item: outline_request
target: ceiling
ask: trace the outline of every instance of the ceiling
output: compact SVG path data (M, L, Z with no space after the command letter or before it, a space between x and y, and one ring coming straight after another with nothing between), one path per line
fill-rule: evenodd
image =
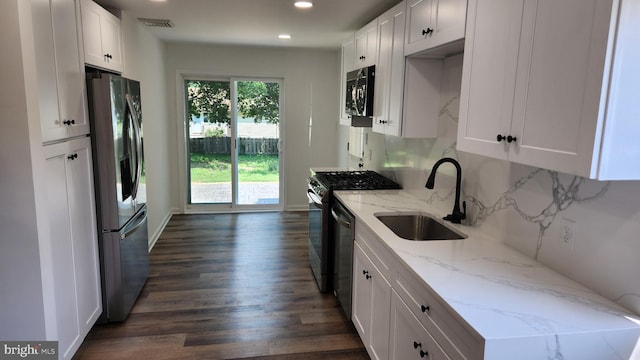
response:
M102 6L117 8L135 18L169 19L174 27L148 27L149 31L158 38L165 41L268 46L319 48L338 48L346 37L402 0L313 0L314 6L309 9L298 9L293 6L294 0L137 0L97 0ZM289 33L292 38L287 40L279 39L278 34Z

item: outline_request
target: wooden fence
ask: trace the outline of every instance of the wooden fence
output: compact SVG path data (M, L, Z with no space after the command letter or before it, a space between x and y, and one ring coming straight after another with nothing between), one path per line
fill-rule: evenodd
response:
M231 146L232 142L230 137L207 137L203 138L194 138L190 139L190 153L207 154L227 154L231 152ZM238 148L239 154L259 154L276 155L279 151L278 147L279 139L269 138L238 138Z

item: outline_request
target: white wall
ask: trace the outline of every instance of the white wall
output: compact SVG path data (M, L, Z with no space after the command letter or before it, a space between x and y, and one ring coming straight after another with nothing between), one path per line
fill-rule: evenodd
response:
M167 109L167 96L165 74L164 45L147 30L139 21L123 11L121 15L121 27L123 39L124 67L123 76L140 81L141 85L141 95L143 126L148 218L149 239L150 243L155 241L172 213L171 200L171 173L175 172L170 168L170 153L167 144L173 135L172 131L173 127Z
M45 339L43 288L41 273L38 228L36 223L37 213L36 195L38 186L34 180L38 159L41 155L37 149L41 143L38 107L31 99L38 96L34 77L33 48L29 3L23 0L2 0L0 4L0 42L5 50L0 52L0 121L3 129L0 134L0 207L0 292L0 340L26 340Z
M166 72L168 94L167 101L170 105L169 113L174 127L173 138L170 142L170 167L175 170L172 175L172 206L182 208L186 190L179 184L178 171L184 171L183 160L178 158L178 138L183 136L184 126L183 115L178 113L176 103L183 100L177 94L177 87L182 86L180 74L203 75L272 77L284 79L284 148L285 210L307 209L306 184L310 166L334 166L337 155L337 116L338 112L340 55L338 50L315 50L280 48L223 46L169 43L166 47ZM313 124L310 137L309 127L311 118Z
M376 134L368 130L369 140L365 152L372 151L372 158L364 158L367 168L389 173L408 190L417 196L446 211L451 211L453 204L454 175L453 167L443 165L438 171L434 190L425 189L424 184L434 162L443 157L454 157L460 161L463 171L463 196L467 203L469 225L477 227L565 275L581 283L634 312L640 314L640 237L640 181L600 182L485 157L455 151L460 89L462 55L446 59L439 122L439 135L438 139L410 140ZM573 250L560 240L562 221L575 221L576 230ZM341 149L340 160L349 157Z

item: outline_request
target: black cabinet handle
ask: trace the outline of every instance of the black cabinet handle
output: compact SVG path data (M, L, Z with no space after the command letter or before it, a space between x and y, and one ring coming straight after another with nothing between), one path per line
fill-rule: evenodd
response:
M429 355L429 353L422 350L420 350L420 356L421 358L428 357Z
M112 59L112 55L108 53L104 55L107 59Z
M430 35L432 34L434 30L431 28L427 28L425 31L423 28L422 33L423 37L425 35Z
M418 349L416 348L421 347L421 343L416 342L415 340L413 343L413 344L414 349Z
M73 153L75 154L72 154L68 156L67 155L67 159L72 160L76 159L78 157L77 153Z
M365 275L366 279L369 279L373 276L369 275L369 272L365 270L363 270L363 275Z
M496 138L498 142L506 141L508 143L516 142L517 141L517 137L511 135L505 136L501 135L503 134L498 134Z
M71 119L73 120L64 120L63 123L64 124L68 126L75 124L75 120Z
M389 122L386 120L379 120L379 124L386 124Z
M424 314L425 313L430 311L430 307L429 306L421 305L421 310Z

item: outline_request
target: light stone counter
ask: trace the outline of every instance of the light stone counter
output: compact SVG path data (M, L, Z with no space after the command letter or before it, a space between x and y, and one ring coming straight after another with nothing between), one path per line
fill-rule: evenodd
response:
M583 360L640 359L640 318L592 291L505 245L490 238L469 226L449 224L467 235L467 239L438 241L412 241L401 239L375 217L377 213L420 211L430 213L441 219L444 214L432 208L425 202L401 190L378 191L334 191L339 200L356 216L358 222L371 230L401 262L428 285L479 334L485 345L485 359L544 359Z

